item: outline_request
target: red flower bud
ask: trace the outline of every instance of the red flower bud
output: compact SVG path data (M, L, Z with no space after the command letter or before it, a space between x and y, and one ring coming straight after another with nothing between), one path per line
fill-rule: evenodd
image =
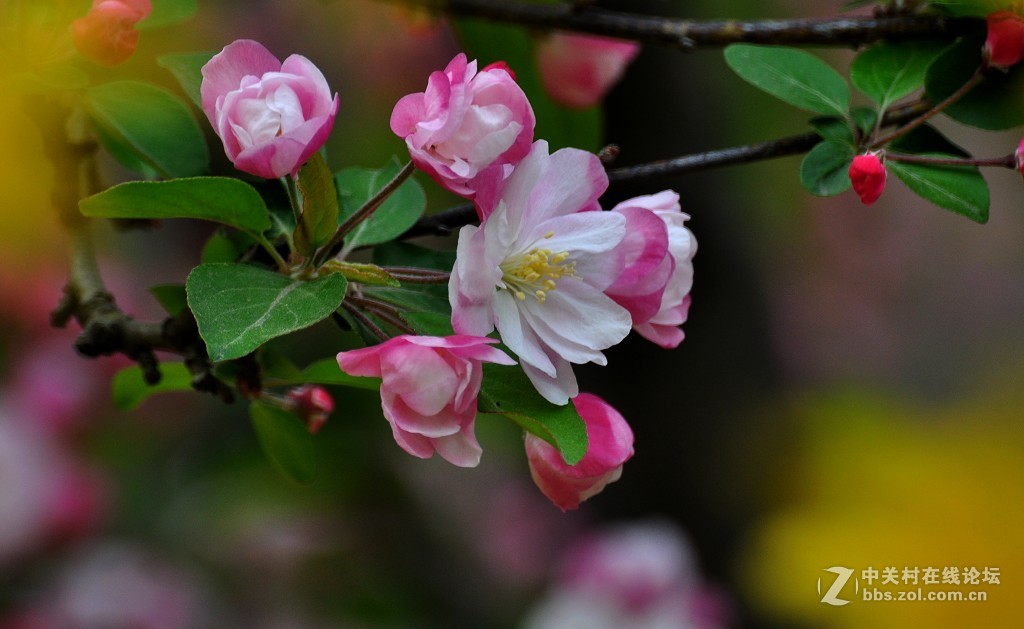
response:
M76 48L85 56L102 65L111 66L117 65L129 59L136 50L139 34L135 29L135 24L147 17L152 10L150 0L94 0L92 8L86 15L75 20L71 25L72 39Z
M288 391L286 398L289 410L295 413L306 422L310 434L316 434L325 423L328 417L334 411L334 401L330 394L325 388L315 385L305 385Z
M877 155L869 152L855 157L849 169L849 176L854 190L860 198L863 204L869 205L875 202L881 195L886 183L887 173L881 161Z
M989 66L1006 69L1020 62L1024 57L1024 17L1014 12L1008 11L999 11L991 14L987 17L988 29L988 34L983 50L984 56Z
M480 72L486 72L490 70L502 70L506 72L514 81L517 79L516 75L505 61L498 60L492 63L483 68Z

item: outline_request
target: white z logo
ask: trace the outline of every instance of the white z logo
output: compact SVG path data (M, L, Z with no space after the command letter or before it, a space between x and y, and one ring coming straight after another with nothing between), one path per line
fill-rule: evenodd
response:
M849 600L842 599L837 596L853 574L854 570L849 568L834 566L824 571L834 573L837 577L830 588L821 598L821 602L836 606L842 606L848 604ZM821 594L821 578L819 577L817 584L818 593Z

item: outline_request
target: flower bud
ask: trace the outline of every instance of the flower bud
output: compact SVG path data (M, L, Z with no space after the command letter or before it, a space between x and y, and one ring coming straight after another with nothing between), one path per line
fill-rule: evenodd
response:
M150 0L94 0L92 7L86 15L75 20L71 26L72 39L75 46L83 55L100 64L107 66L115 66L128 60L135 52L140 34L135 29L135 25L149 15L152 10Z
M869 152L855 157L849 169L849 176L854 190L858 195L864 205L873 204L881 195L886 183L887 172L877 154Z
M1015 153L1016 162L1015 166L1018 171L1024 176L1024 138L1021 142Z
M316 434L325 423L328 417L334 411L334 402L332 396L325 388L315 385L303 385L289 391L286 395L289 410L295 413L306 422L307 428L311 434Z
M1024 17L1012 11L999 11L991 14L987 17L988 33L983 50L984 57L990 67L1006 69L1020 62L1024 57Z
M621 78L627 66L639 52L640 46L637 42L596 36L558 32L550 35L540 41L537 47L538 68L544 88L555 102L571 108L584 108L596 105Z

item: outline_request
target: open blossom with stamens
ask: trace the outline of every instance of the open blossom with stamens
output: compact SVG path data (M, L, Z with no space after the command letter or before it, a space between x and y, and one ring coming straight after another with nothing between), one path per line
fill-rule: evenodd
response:
M627 219L627 236L616 250L618 254L625 257L623 272L606 293L631 312L634 328L641 336L667 349L676 348L685 337L679 326L687 320L693 277L693 258L696 252L696 240L684 223L690 217L681 211L678 194L670 189L655 194L636 197L618 204L612 211L623 214Z
M547 143L539 140L507 179L488 182L493 189L482 189L483 196L493 200L480 227L466 226L460 230L456 261L449 285L453 329L462 334L487 335L496 328L506 346L518 356L524 370L543 397L556 404L565 404L579 392L571 364L607 363L601 351L618 343L628 334L631 324L630 313L602 292L621 274L621 258L611 253L625 235L625 219L620 213L585 211L598 208L597 199L607 186L607 177L596 155L575 149L562 149L549 156Z

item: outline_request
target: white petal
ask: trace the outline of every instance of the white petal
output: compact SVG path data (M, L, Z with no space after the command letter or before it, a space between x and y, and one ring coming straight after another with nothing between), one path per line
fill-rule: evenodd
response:
M506 291L499 291L495 296L494 304L498 328L502 340L509 349L519 357L521 363L528 363L543 372L553 377L556 373L556 368L544 350L532 329L522 320L519 308L521 303Z

